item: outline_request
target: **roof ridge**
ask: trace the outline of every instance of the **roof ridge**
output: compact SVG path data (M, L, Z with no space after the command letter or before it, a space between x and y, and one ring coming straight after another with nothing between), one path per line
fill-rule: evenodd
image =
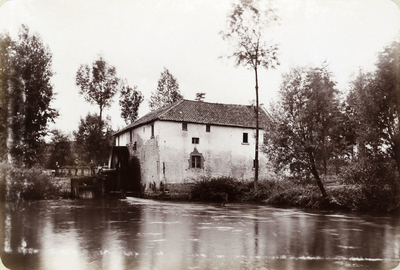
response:
M185 101L185 99L181 99L183 100L180 100L174 104L171 105L170 108L169 108L162 113L158 115L155 119L161 119L159 118L168 112L173 108L180 104L184 101Z
M247 107L256 106L252 104L246 104L248 105L242 104L225 103L214 102L206 101L200 101L194 100L184 99L182 100L187 101L195 103L203 103L217 105L221 105L234 106Z

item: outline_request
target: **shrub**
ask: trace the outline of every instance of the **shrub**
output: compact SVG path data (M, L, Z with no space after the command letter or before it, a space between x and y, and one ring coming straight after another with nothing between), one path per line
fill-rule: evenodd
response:
M0 167L1 172L0 173L0 187L4 196L2 199L10 201L23 200L49 199L61 195L61 185L54 183L52 176L45 174L41 168L32 168L28 169L22 168L16 168L9 165L2 164Z
M227 193L229 201L234 201L238 200L241 196L243 192L243 182L235 180L234 178L228 177L219 177L217 178L210 178L212 179L203 178L194 184L191 191L193 199L198 199L208 201L220 201L225 199Z
M341 205L345 205L352 209L367 211L391 211L398 208L400 204L400 182L395 163L391 160L380 158L373 158L369 159L365 158L360 158L359 160L355 161L343 168L339 177L345 186L345 188L333 190L332 196L334 201Z

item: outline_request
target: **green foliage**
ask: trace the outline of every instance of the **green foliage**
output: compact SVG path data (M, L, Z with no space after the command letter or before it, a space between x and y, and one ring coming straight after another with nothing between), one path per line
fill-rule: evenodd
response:
M8 107L10 99L10 94L8 91L8 86L9 82L8 79L10 75L10 67L9 69L11 58L11 50L10 48L15 46L14 43L8 35L4 34L0 34L0 162L6 160L7 152L8 123L9 115Z
M268 2L252 0L254 1L241 1L237 4L232 4L232 10L227 17L227 30L220 32L222 38L230 43L232 47L232 51L228 58L234 58L236 66L244 65L256 71L261 66L267 69L279 64L277 57L277 52L278 48L276 44L271 44L265 31L269 27L276 23L278 18Z
M137 118L138 116L138 112L140 104L144 101L144 97L141 92L137 90L138 86L131 87L125 83L121 89L119 104L121 108L121 116L124 120L127 125L134 122Z
M360 151L364 154L372 156L380 155L385 157L389 157L395 161L397 165L397 169L400 173L400 86L400 42L393 42L380 53L376 65L376 71L369 73L364 73L360 71L359 75L352 83L351 91L347 98L347 102L352 113L352 119L356 131L358 144Z
M270 197L265 202L272 205L283 206L299 207L312 208L319 209L324 203L323 197L321 197L320 192L315 185L300 185L296 183L287 181L283 183L279 192L273 192Z
M161 73L161 76L158 82L157 90L151 94L149 105L150 109L153 111L164 106L172 104L178 101L183 99L179 89L179 85L177 79L170 73L168 69L164 68L164 72Z
M91 68L87 65L81 65L77 72L76 77L76 85L80 87L79 93L84 96L85 99L88 103L98 105L100 110L100 120L102 120L102 113L104 109L111 106L112 99L117 92L119 88L120 79L116 76L116 68L113 66L111 66L101 57L93 63Z
M12 155L13 161L19 164L24 164L29 167L36 163L39 152L43 144L43 138L47 133L48 129L47 124L58 116L58 112L49 106L53 98L53 90L51 82L51 78L53 74L52 67L52 55L48 47L44 45L40 36L36 34L31 35L28 28L23 25L20 30L18 40L13 41L7 36L3 34L0 38L1 78L0 90L2 98L0 113L1 117L0 131L3 145L2 157L4 157L5 149ZM9 147L4 143L4 138L12 138Z
M227 27L225 31L221 31L222 38L230 43L232 49L227 58L233 58L237 67L241 65L253 70L255 75L255 83L256 105L255 115L256 123L255 164L254 189L258 190L259 158L258 160L259 136L259 102L258 71L259 67L272 68L279 64L277 57L278 46L267 40L266 29L275 23L278 19L273 9L268 5L268 1L263 1L251 0L249 1L242 1L232 5L232 10L227 17Z
M227 195L228 202L245 201L260 201L266 199L274 192L279 189L279 182L275 180L264 181L260 181L258 190L254 190L254 183L251 181L242 181L229 177L218 177L216 178L204 178L196 182L192 188L192 195L193 199L197 199L205 201L221 201L225 200Z
M340 114L338 99L336 95L335 82L331 79L331 75L325 64L321 67L317 68L295 68L283 76L283 81L280 88L280 101L271 110L271 117L272 121L270 125L266 127L264 150L273 162L278 171L284 169L288 170L297 177L306 177L311 173L315 178L323 196L327 197L324 187L319 177L318 165L323 168L323 173L327 171L327 162L332 158L339 154L337 145L341 139L337 127Z
M209 201L220 201L225 199L226 194L228 194L228 200L236 200L240 195L240 186L243 184L230 177L220 177L218 178L214 178L208 179L204 178L197 182L195 184L192 188L192 198Z
M73 158L71 150L71 143L67 135L61 131L56 129L51 131L52 134L51 141L49 144L48 151L49 155L46 166L47 168L56 169L56 161L59 165L61 167L68 165L72 165Z
M96 163L103 163L108 161L108 157L113 143L112 131L109 119L105 121L99 120L99 116L97 114L93 114L93 115L89 113L84 119L81 117L78 130L73 132L74 137L75 135L76 145L77 151L80 157L83 162L88 164L92 158Z
M55 182L54 181L53 177L43 172L43 170L37 167L33 167L28 169L12 167L3 163L4 164L0 164L0 187L2 195L2 199L9 201L31 200L46 199L58 198L62 193L61 185Z
M395 162L387 158L377 157L373 158L367 158L363 156L356 160L355 160L343 168L339 176L343 184L347 187L352 187L347 190L340 190L341 194L332 195L340 205L345 205L352 209L368 211L389 211L398 208L400 204L400 179L397 171ZM347 202L351 197L351 204Z

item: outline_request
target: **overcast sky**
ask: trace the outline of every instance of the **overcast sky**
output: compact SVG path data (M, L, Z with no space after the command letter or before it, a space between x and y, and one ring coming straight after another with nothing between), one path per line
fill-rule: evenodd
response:
M126 79L131 86L136 85L146 98L139 111L140 117L148 112L148 101L165 66L177 78L182 93L186 99L194 99L197 92L206 92L205 101L236 104L250 104L255 97L253 72L243 67L235 68L232 61L218 58L229 48L218 33L225 29L226 15L230 9L232 1L226 0L97 0L75 1L53 0L9 0L0 7L0 32L7 31L15 39L21 24L26 24L32 32L40 34L53 53L53 68L56 74L52 81L56 95L52 106L60 111L60 116L51 127L70 132L77 129L80 117L90 112L98 112L98 108L87 104L75 84L75 76L80 64L91 64L100 55L110 64L116 66L118 77ZM377 53L385 46L400 36L400 11L396 4L389 0L279 0L276 4L281 23L277 28L265 31L279 46L279 58L281 65L275 70L260 70L260 102L268 105L271 100L276 100L282 74L294 66L319 65L326 60L338 84L338 90L345 91L351 78L359 69L370 70L376 60ZM125 126L120 114L117 94L111 108L103 114L111 116L114 130Z

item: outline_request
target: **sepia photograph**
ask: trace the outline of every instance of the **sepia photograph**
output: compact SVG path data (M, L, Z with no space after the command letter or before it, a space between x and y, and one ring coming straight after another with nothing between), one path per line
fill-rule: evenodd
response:
M400 269L400 0L97 0L75 1L53 0L0 0L0 270L92 270L137 269L141 270L224 269L306 270L313 269Z

